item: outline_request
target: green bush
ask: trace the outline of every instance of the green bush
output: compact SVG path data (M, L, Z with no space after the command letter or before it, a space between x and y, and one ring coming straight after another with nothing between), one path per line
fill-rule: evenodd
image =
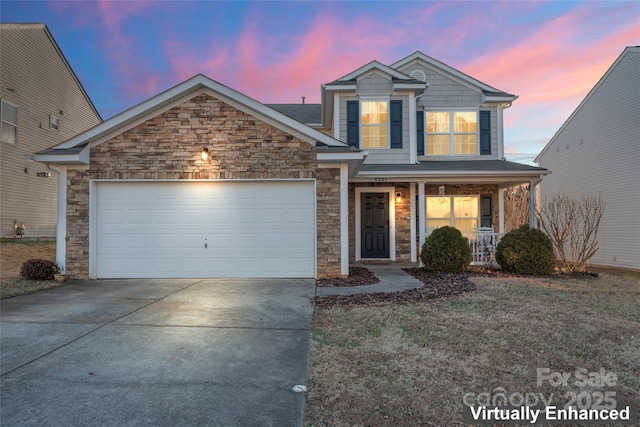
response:
M533 275L544 275L553 274L556 260L551 240L541 230L529 228L529 225L524 225L508 233L501 239L496 248L496 260L503 270L511 273Z
M421 249L420 257L425 269L431 272L456 273L461 273L467 269L472 260L471 249L467 238L463 237L460 231L453 227L445 226L434 230L427 238Z
M57 265L51 261L43 259L29 259L22 264L20 272L20 277L29 280L53 280L55 275L58 271Z

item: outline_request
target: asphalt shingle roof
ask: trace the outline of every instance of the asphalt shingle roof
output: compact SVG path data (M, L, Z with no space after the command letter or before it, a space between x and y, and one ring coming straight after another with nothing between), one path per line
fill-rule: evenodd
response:
M322 122L322 117L321 104L267 104L267 106L272 108L277 111L286 115L293 119L305 124L318 124Z

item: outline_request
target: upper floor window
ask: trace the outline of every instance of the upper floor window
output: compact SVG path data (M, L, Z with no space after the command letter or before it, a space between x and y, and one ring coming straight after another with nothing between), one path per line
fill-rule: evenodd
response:
M478 113L474 111L426 111L426 155L471 155L478 154Z
M361 101L361 148L388 148L389 130L388 101Z
M0 114L1 118L0 125L0 141L15 144L17 140L18 116L18 107L3 100L0 103Z

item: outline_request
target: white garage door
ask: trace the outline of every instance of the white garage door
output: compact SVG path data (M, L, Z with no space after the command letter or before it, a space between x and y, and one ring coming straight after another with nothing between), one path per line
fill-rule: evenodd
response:
M312 278L315 272L315 195L313 181L252 181L248 182L98 182L95 186L95 263L95 270L97 278L195 278L250 277Z

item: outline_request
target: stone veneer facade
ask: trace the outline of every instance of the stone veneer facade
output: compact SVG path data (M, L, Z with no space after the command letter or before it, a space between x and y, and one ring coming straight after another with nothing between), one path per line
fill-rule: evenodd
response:
M317 274L319 278L340 276L339 197L339 169L318 169L315 147L258 119L206 94L201 94L91 149L91 162L88 170L69 170L67 176L67 233L66 274L76 278L87 278L89 274L89 181L97 179L121 180L138 179L143 180L242 179L316 179L317 197ZM210 160L205 162L200 158L201 148L209 148Z
M349 259L351 263L355 261L355 193L355 187L364 187L371 188L371 192L375 192L375 187L394 187L393 198L398 191L402 196L401 202L395 204L395 227L396 231L395 238L396 262L411 262L411 222L405 218L410 217L410 184L406 182L386 182L382 183L349 183ZM496 185L464 184L445 185L445 192L447 196L458 195L492 195L492 214L494 231L498 231L497 226L499 222L498 201L498 189ZM439 194L439 185L425 184L425 196L434 196ZM419 243L416 242L418 257L420 252ZM416 216L419 209L416 205ZM416 234L420 233L416 228Z

